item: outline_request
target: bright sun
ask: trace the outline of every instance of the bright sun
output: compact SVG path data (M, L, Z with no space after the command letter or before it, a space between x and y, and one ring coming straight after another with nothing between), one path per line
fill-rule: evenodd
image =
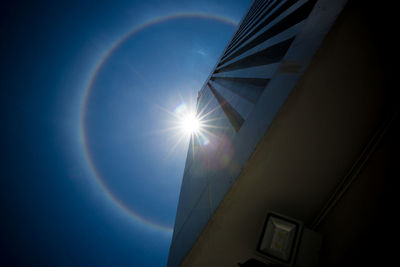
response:
M184 103L180 103L172 112L166 110L169 114L173 116L172 127L165 129L174 132L177 139L175 143L171 148L171 152L178 146L180 142L184 141L189 139L192 143L196 140L198 144L206 146L210 143L209 136L211 134L208 130L208 128L213 128L213 126L209 124L210 120L205 119L209 113L215 111L213 110L208 112L204 114L204 109L198 111L195 104L188 105Z
M197 117L195 113L189 113L182 117L180 122L180 126L183 131L184 132L189 135L199 133L199 132L201 129L201 123L199 119Z

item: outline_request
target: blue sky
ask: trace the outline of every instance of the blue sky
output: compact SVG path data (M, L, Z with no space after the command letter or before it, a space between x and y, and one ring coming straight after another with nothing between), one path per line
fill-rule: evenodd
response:
M232 23L240 20L251 3L247 1L41 1L13 2L1 7L0 20L1 129L0 232L0 260L11 265L70 266L165 266L172 234L169 229L173 227L187 147L187 140L177 143L179 132L167 130L177 122L171 114L179 104L194 102L201 87L235 30Z

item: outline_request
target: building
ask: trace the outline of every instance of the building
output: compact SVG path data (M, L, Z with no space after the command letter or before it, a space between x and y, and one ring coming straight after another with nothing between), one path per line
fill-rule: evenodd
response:
M252 259L265 264L272 263L305 266L298 262L298 253L291 262L275 261L256 250L263 231L267 211L274 211L299 221L324 239L316 253L320 266L336 266L370 263L383 266L395 257L395 247L390 244L395 238L395 229L389 227L397 198L393 191L394 177L400 177L398 170L394 167L398 161L394 153L398 148L398 97L390 82L394 79L391 57L393 45L385 30L390 26L394 17L388 6L360 1L330 0L268 1L256 0L252 4L220 59L199 93L198 112L208 114L207 118L214 128L209 128L204 138L194 138L188 152L168 262L168 266L234 266Z

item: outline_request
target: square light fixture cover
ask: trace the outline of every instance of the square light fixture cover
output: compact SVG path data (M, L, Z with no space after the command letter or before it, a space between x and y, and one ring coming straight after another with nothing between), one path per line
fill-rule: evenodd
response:
M299 224L296 222L291 220L269 212L264 228L263 233L258 246L258 251L269 256L276 258L285 262L289 262L295 245L297 234L299 230Z

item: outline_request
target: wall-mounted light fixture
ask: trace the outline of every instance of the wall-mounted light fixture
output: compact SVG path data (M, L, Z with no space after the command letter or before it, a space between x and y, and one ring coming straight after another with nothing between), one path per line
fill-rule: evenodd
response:
M268 212L267 215L262 232L261 237L258 244L257 251L261 253L282 263L290 264L293 260L296 252L303 226L301 222L297 220L278 214L274 212Z

